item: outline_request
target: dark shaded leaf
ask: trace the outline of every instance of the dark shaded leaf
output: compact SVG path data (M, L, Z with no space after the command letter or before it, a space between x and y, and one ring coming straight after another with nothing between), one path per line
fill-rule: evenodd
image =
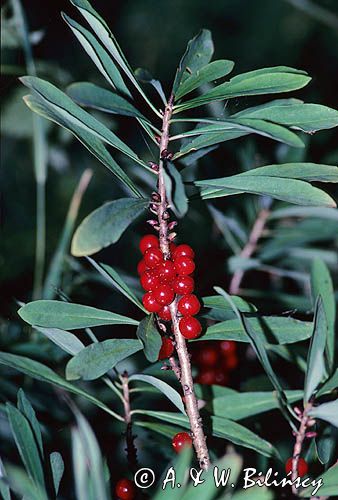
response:
M143 319L139 324L136 333L138 339L142 342L145 356L152 363L157 361L162 342L161 336L158 331L155 325L154 320L154 315L150 314Z

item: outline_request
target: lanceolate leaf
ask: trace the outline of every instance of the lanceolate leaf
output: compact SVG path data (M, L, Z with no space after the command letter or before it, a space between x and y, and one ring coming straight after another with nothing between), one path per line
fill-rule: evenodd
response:
M39 327L35 325L34 328L37 331L41 333L54 343L66 352L72 355L76 354L85 347L83 343L73 334L70 332L56 328L47 328Z
M65 119L60 113L55 110L51 110L47 103L46 103L38 97L32 95L28 96L25 96L24 101L31 110L43 116L47 119L51 120L68 130L107 168L134 194L141 199L142 195L134 183L115 161L108 152L106 148L101 141L94 135L75 123Z
M319 259L314 260L311 272L311 280L313 300L315 301L319 294L322 297L328 329L327 335L326 348L329 369L332 370L334 366L335 331L335 326L336 308L333 285L329 271L325 263Z
M338 183L338 166L310 163L284 163L286 164L274 165L269 165L253 169L238 175L242 176L263 176L298 179L310 182L313 181Z
M334 464L334 465L324 472L319 477L315 479L316 485L320 479L322 484L316 494L321 496L319 497L329 498L338 495L338 484L337 480L338 470L338 464ZM304 498L313 497L313 492L314 488L312 484L300 492L300 497Z
M281 67L272 67L254 71L238 75L229 81L218 86L199 97L181 104L176 107L176 112L178 112L197 107L214 101L243 96L265 94L281 93L299 89L307 85L311 79L303 72L291 68Z
M305 104L301 103L285 105L272 104L271 106L267 105L259 106L245 110L233 115L233 117L244 117L261 119L289 126L293 128L312 133L324 129L329 129L338 126L338 111L328 107L316 104Z
M180 99L185 95L191 92L200 86L206 83L216 80L225 76L232 71L234 66L234 62L227 60L216 60L204 66L186 79L180 86L175 96L176 100Z
M320 404L319 406L315 407L310 410L309 415L315 418L319 418L328 422L332 425L338 428L338 398L337 400L325 403Z
M181 175L175 167L173 163L168 162L164 171L165 186L168 199L170 203L172 209L177 216L181 218L185 215L188 209L188 200L186 195L184 186Z
M81 351L68 362L66 369L66 376L67 380L75 380L81 378L85 380L91 380L99 378L110 370L119 362L142 349L142 345L138 340L130 339L111 339L91 344Z
M318 397L324 394L328 393L332 391L338 387L338 367L332 376L318 391L316 395Z
M246 320L248 323L263 340L265 337L273 343L286 344L298 342L306 339L310 337L312 333L312 323L300 321L293 318L273 316L264 316L256 318L247 316ZM232 340L240 342L250 342L249 338L244 331L240 321L236 318L220 322L207 328L205 335L193 341L206 340Z
M27 419L30 425L34 435L34 437L38 446L39 452L42 459L44 455L42 437L40 425L36 417L35 411L30 402L27 398L23 390L20 387L17 398L18 398L17 405L18 409Z
M58 452L52 452L50 455L50 464L52 473L54 489L55 491L55 495L57 495L59 490L59 486L64 472L64 463L61 454Z
M324 353L326 344L328 327L323 301L321 296L319 295L316 302L315 308L314 325L314 329L308 354L307 364L307 368L304 391L304 403L306 403L312 396L317 387L322 381L326 372Z
M119 92L131 98L131 95L111 57L91 33L64 13L62 13L62 17L69 26L91 59L108 82Z
M16 445L22 460L29 476L37 485L44 487L44 477L42 465L38 449L35 441L34 436L28 421L24 415L20 411L10 404L8 402L6 405L8 417Z
M57 116L61 116L63 121L68 124L68 128L72 129L72 124L83 129L102 141L110 145L126 155L136 162L143 166L147 166L139 157L109 129L95 118L77 105L64 93L56 87L48 82L36 77L30 77L26 76L21 78L22 83L35 92L39 99L43 101L47 109Z
M162 342L161 337L154 323L154 315L151 314L147 316L140 322L136 332L137 336L143 345L144 353L149 362L153 362L157 361Z
M150 384L155 387L165 395L184 415L185 411L180 394L167 383L155 377L147 375L140 374L136 374L129 377L129 381L139 381L144 382Z
M93 404L107 412L107 413L120 420L124 420L102 402L90 394L67 381L48 367L41 363L22 356L15 355L8 353L0 352L0 364L13 368L25 374L34 379L52 384L70 392L81 396Z
M187 48L180 62L177 70L173 87L173 93L176 94L176 92L184 81L191 75L193 75L204 66L208 64L211 59L214 49L213 43L210 31L203 29L195 37L188 42Z
M70 85L67 89L67 94L76 102L80 105L85 107L94 108L109 113L134 117L144 119L141 113L125 98L117 94L89 82L80 82Z
M104 325L138 325L138 321L109 311L97 309L93 307L78 304L49 300L39 300L28 303L19 309L18 313L22 319L31 325L64 329L76 329Z
M91 255L112 244L117 242L128 226L144 211L148 204L148 201L131 198L122 198L105 204L95 210L85 218L75 232L72 241L71 250L72 254L78 257Z

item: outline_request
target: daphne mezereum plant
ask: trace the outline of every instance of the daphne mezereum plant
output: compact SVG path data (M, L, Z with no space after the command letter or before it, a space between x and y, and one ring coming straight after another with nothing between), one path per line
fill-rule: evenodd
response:
M185 236L175 227L196 200L212 200L247 193L262 196L262 209L240 254L241 259L250 261L271 214L272 200L327 210L336 206L334 199L311 182L338 183L338 167L331 165L297 162L261 166L221 178L195 179L186 169L187 164L203 157L223 142L256 134L295 148L303 148L303 135L338 126L338 111L319 104L305 104L301 99L284 97L233 112L232 100L236 98L285 93L302 89L312 80L305 71L282 66L259 69L230 77L235 65L231 60L212 60L213 44L210 31L204 29L190 41L177 69L170 93L165 95L161 83L142 69L134 72L105 22L86 0L70 0L90 26L91 32L64 13L63 18L106 81L106 88L87 82L74 83L63 92L50 83L34 76L20 78L32 93L23 99L31 110L67 129L106 167L127 193L126 197L106 203L87 216L77 228L72 241L72 254L76 257L86 257L102 276L146 315L141 321L105 310L58 300L39 300L23 305L19 311L21 318L72 356L66 367L66 380L41 364L21 356L1 353L0 361L38 379L47 381L81 395L126 425L127 450L130 468L134 473L138 466L132 427L134 416L139 415L135 425L145 425L160 420L176 425L182 431L171 436L173 449L178 452L192 444L201 469L209 469L211 461L207 437L214 436L251 449L264 456L278 460L281 456L274 446L236 421L278 406L295 437L294 453L286 465L293 481L307 472L307 464L302 456L305 444L316 439L316 419L337 427L338 404L333 393L338 381L334 361L335 339L334 335L335 303L331 279L326 265L318 259L313 264L311 281L314 310L314 324L289 317L260 316L255 307L239 296L245 266L235 268L228 293L218 286L214 286L215 295L203 298L204 316L208 323L206 329L196 317L202 304L192 292L199 287L192 277L195 267L193 250L190 245L175 242ZM260 401L261 393L255 393L255 401L247 393L248 403L245 410L236 395L226 394L216 410L202 409L194 384L188 344L200 341L236 341L250 344L275 390L272 401ZM131 223L146 213L151 229L140 240L141 259L138 268L141 284L145 291L142 302L134 291L112 267L95 261L91 256L118 241ZM307 361L303 359L305 385L302 391L286 391L274 370L269 357L273 345L277 354L283 356L282 346L311 338ZM131 126L139 126L148 137L158 161L146 161L84 107L130 118ZM167 382L152 375L119 373L115 366L142 349L150 364L161 360L162 368L173 371L181 386L181 395ZM133 409L130 384L137 388L139 383L152 385L169 399L179 412L161 412ZM102 379L121 400L123 413L111 408L70 381ZM103 325L129 325L136 328L136 339L113 338L99 342L91 329ZM93 341L87 346L68 330L84 329ZM216 117L210 105L219 102L227 102L226 111ZM80 447L80 435L86 425L78 415L79 435L74 437L74 447ZM115 152L123 155L129 168L123 169L111 155ZM126 480L116 489L119 497L124 487L134 489ZM156 89L155 97L150 98L146 91L150 84ZM143 169L148 183L145 189L139 169ZM303 408L293 407L293 403L303 398ZM208 422L205 426L203 416L209 411ZM267 342L267 328L274 340ZM15 434L14 413L10 417ZM260 402L264 410L255 408Z

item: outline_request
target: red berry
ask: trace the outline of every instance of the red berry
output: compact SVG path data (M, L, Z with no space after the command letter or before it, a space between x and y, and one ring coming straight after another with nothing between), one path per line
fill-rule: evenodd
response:
M137 269L138 274L141 275L147 270L147 267L143 258L138 264Z
M161 251L158 247L153 247L148 249L147 249L144 254L144 259L145 263L148 267L153 269L154 268L160 265L163 261L163 255Z
M175 435L172 440L172 444L173 448L176 453L180 453L184 448L188 447L192 447L192 440L189 434L185 432L180 432Z
M176 271L179 275L188 275L192 274L195 269L195 265L194 261L190 258L188 257L182 256L177 258L174 262Z
M216 369L214 373L214 384L217 385L225 386L228 383L229 379L227 373L222 369Z
M157 274L153 270L149 270L142 274L142 275L140 279L141 284L145 291L151 291L155 289L159 284L159 280Z
M226 357L230 355L235 354L236 350L236 343L233 341L228 340L224 340L219 343L220 351L221 355L223 355Z
M178 245L173 253L173 257L175 261L177 258L182 256L192 258L190 259L194 259L195 254L193 250L189 245L185 244L180 244L182 245Z
M162 319L166 321L170 321L171 319L171 315L170 310L168 306L169 305L164 305L161 310L158 312L158 316Z
M158 273L161 280L164 281L172 281L176 276L176 271L173 262L172 262L168 260L162 263L159 267Z
M166 337L162 337L162 344L161 349L160 349L158 358L159 360L163 360L170 357L173 353L174 351L174 346L172 340Z
M210 369L211 370L204 370L199 373L195 380L196 383L204 385L213 385L215 382L215 371Z
M126 478L121 478L117 483L115 489L115 493L117 497L121 500L133 500L135 496L135 487L134 483L130 480Z
M179 329L181 333L184 337L188 339L192 339L196 338L201 334L202 328L202 327L199 321L195 318L191 316L185 316L180 319L179 324Z
M155 298L153 292L147 292L143 297L142 301L145 308L150 312L156 313L157 312L161 309L161 304L158 303Z
M212 346L204 346L197 352L196 361L196 362L204 367L205 366L210 367L214 367L216 364L218 360L218 351L216 347L211 345Z
M298 461L297 468L298 477L302 477L306 475L308 471L308 465L306 461L302 458L300 457ZM290 457L287 461L285 465L285 469L287 474L292 471L292 457Z
M142 237L139 244L139 247L142 253L143 254L144 254L146 250L152 247L159 247L159 241L157 237L154 235L150 234Z
M178 311L184 316L192 316L197 315L200 309L200 303L196 296L191 294L186 294L188 295L185 295L179 300L178 305Z
M173 287L176 294L181 295L191 294L194 289L194 279L189 276L179 276L174 280Z
M237 367L238 363L238 359L236 353L233 353L223 359L223 363L222 364L224 368L230 371L235 369Z
M154 290L154 295L155 299L159 304L166 305L170 304L174 299L175 295L173 290L169 285L162 283Z

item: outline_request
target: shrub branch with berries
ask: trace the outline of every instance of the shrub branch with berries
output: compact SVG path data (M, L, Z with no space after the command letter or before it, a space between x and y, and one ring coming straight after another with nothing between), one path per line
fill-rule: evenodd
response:
M332 428L338 426L337 417L334 322L335 304L331 275L324 261L315 258L306 272L312 283L299 292L313 299L303 316L261 314L241 289L247 271L254 269L267 274L263 292L286 302L287 296L275 275L305 281L293 270L282 270L270 263L282 254L289 237L278 226L286 220L290 229L294 217L327 217L328 223L338 217L334 198L312 182L338 182L337 166L296 161L260 166L256 164L231 176L224 164L214 169L222 177L204 178L197 168L190 169L226 141L257 135L282 144L290 150L304 147L303 135L338 126L338 112L323 105L306 103L283 95L304 88L311 80L305 71L282 66L256 70L230 77L234 62L221 59L212 62L213 44L210 32L204 29L190 41L180 62L167 99L159 82L142 71L133 71L104 20L86 0L70 0L91 28L91 32L64 13L63 18L107 82L109 89L85 82L70 84L65 93L50 83L31 75L20 80L32 92L23 99L32 111L70 131L131 195L104 203L82 221L73 236L71 250L73 257L85 257L105 281L138 308L135 317L72 302L71 296L56 300L41 299L21 305L19 316L39 334L50 339L69 356L63 377L44 364L16 353L0 353L0 363L88 400L124 428L127 477L119 479L114 490L119 499L131 499L139 494L132 478L139 464L137 445L144 434L135 440L134 429L149 429L179 455L175 463L188 466L190 457L181 451L193 447L200 468L205 470L223 454L240 465L245 448L276 465L291 455L284 466L293 479L308 473L307 461L314 463L314 471L327 475L326 491L335 491L332 479L333 462ZM199 299L199 283L194 283L195 253L178 221L192 211L196 216L189 221L199 233L196 211L205 203L214 223L209 232L219 230L235 253L229 260L229 274L217 270L217 282L211 284L208 275L204 281L213 294ZM75 415L76 425L73 431L73 455L75 475L87 471L77 482L77 492L95 489L97 499L110 499L102 455L89 425L75 405L65 399ZM137 268L144 297L135 282L108 265L90 257L120 240L139 216L148 219L152 234L143 225L139 246L142 256ZM154 162L140 156L85 107L131 118L149 139ZM20 421L33 418L26 402L7 409L11 427L33 484L45 493L49 487L43 480L44 457L38 452L32 467L18 437ZM252 225L243 236L243 227L209 202L223 200L228 208L237 194L246 200L258 195L259 210L251 216ZM290 445L287 453L268 441L268 433L257 416L276 409L288 427ZM259 382L240 392L228 387L240 360L251 363L270 389L259 390ZM293 389L277 371L275 359L295 363L297 389ZM108 402L89 390L91 381L98 379L109 388L112 400ZM153 399L148 400L145 385L153 391L171 411L152 410ZM244 96L256 98L251 108L240 108L231 104ZM101 340L99 326L111 326L109 339ZM227 111L219 114L211 104L228 102ZM214 264L201 262L200 270L207 275ZM282 98L262 101L260 95L283 94ZM148 366L133 363L143 351ZM15 489L14 475L7 471L8 484ZM323 460L322 435L329 443ZM275 242L271 229L282 232ZM135 396L144 392L144 406ZM123 169L114 159L123 157ZM145 90L151 82L154 94ZM120 325L116 336L113 325ZM303 343L294 351L294 343ZM135 274L131 265L126 271Z

